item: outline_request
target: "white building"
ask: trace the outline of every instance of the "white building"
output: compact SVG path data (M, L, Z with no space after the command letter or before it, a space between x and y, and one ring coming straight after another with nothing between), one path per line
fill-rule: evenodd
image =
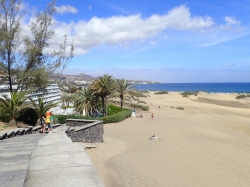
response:
M44 100L47 102L51 102L49 101L55 102L60 100L61 98L61 91L59 89L58 84L52 84L48 86L44 89L41 89L27 95L27 97L32 99L33 101L37 101L39 97L44 97ZM9 87L8 85L0 85L0 96L2 95L6 95L10 96ZM14 85L13 84L13 89L15 89L18 87Z

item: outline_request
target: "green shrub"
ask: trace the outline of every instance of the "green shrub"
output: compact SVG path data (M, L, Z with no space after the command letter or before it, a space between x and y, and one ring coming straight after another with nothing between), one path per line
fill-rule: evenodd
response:
M149 109L149 107L147 106L141 105L130 103L129 105L135 108L139 108L145 111L148 111Z
M183 93L179 93L184 97L189 97L187 96L192 95L197 96L198 94L198 92L181 92Z
M166 91L159 91L154 94L168 94L168 92Z
M110 123L114 123L122 121L131 116L132 112L133 111L126 109L128 110L121 111L117 113L112 115L106 116L99 118L98 119L98 120L102 120L104 123L105 124Z
M150 109L148 108L150 107L137 104L129 103L125 102L127 103L123 103L130 106L134 108L141 108L143 110L147 111ZM120 101L118 101L110 100L110 102L119 104L120 106Z
M135 92L134 91L134 95L137 97L148 97L143 93L145 92L139 91Z
M250 97L250 94L245 94L247 95L243 94L240 94L242 95L238 95L236 98L236 99L240 99L248 97Z
M142 103L147 104L145 101L138 101L137 104Z
M65 124L67 119L82 119L93 120L98 119L93 117L88 116L72 115L53 115L54 119L54 123L56 124L57 123L61 124Z
M7 122L9 122L10 118L9 120L9 116L8 116L3 112L1 110L3 109L0 108L0 121Z
M26 108L22 110L21 113L20 117L17 118L17 121L22 121L24 123L28 124L32 126L35 126L38 118L39 118L39 117L36 112L33 108Z
M176 107L177 110L184 110L184 108L182 107Z
M115 114L121 111L121 108L117 106L110 104L108 106L108 114L111 115Z

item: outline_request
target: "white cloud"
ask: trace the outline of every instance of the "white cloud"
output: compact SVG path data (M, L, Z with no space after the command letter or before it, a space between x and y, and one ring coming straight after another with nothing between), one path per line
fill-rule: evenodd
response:
M76 8L69 5L65 5L61 6L58 7L56 5L55 8L57 12L62 14L67 13L77 13L78 11Z
M200 46L207 46L212 45L232 39L231 35L235 37L234 33L229 33L229 36L225 39L220 36L225 36L225 26L229 31L231 27L237 27L235 26L226 26L216 25L211 17L207 16L202 17L192 16L185 4L174 8L164 15L155 14L147 18L143 18L139 15L121 16L115 16L103 18L94 17L87 21L81 20L77 22L71 22L67 23L53 20L54 24L52 28L54 30L55 34L51 40L52 43L51 48L60 44L64 35L68 35L68 40L73 40L76 48L76 53L77 55L88 53L93 48L102 45L106 45L113 46L118 45L128 49L131 42L140 41L144 42L149 39L155 37L160 33L166 30L168 31L183 31L191 33L195 33L206 39ZM69 12L76 13L77 9L68 5L69 6L64 6L56 7L57 11L61 13ZM235 25L238 21L230 17L226 17L227 24ZM219 33L214 37L212 33ZM152 41L148 43L152 45L154 41L150 40ZM169 36L164 35L164 39ZM30 17L30 20L35 18Z
M151 41L149 43L152 45L154 45L158 42L156 41Z
M58 22L56 26L53 28L56 34L63 36L65 34L75 39L75 43L77 48L81 48L78 50L82 52L87 52L93 47L100 45L120 45L124 46L133 41L144 40L155 36L164 30L168 29L186 31L205 32L207 28L211 28L214 24L213 19L207 16L205 17L200 17L192 16L188 8L184 5L174 8L165 15L153 15L145 19L143 19L140 15L122 16L115 16L107 18L102 18L94 17L87 22L85 21L78 21L80 22L65 24L67 23ZM53 39L55 42L61 40L55 39L57 40ZM73 30L74 35L71 35Z
M223 67L232 67L236 65L233 63L227 63L229 64L224 64Z
M235 18L228 16L226 16L225 19L226 24L229 25L239 25L242 23L240 21L235 19Z

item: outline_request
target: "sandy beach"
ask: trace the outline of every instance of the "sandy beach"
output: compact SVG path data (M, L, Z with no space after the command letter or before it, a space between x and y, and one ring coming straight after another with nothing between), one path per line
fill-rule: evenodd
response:
M238 95L236 94L216 94L200 92L197 96L192 96L188 98L183 98L178 92L171 92L165 95L156 95L151 91L148 98L140 98L140 100L145 101L150 108L148 112L143 112L143 118L129 118L122 122L111 124L106 124L104 128L104 143L98 144L96 148L86 150L106 187L202 187L250 187L250 98L238 100L234 98ZM149 138L154 134L158 135L159 141L150 141ZM153 120L150 118L152 111L155 116ZM183 107L185 110L177 110L176 107Z

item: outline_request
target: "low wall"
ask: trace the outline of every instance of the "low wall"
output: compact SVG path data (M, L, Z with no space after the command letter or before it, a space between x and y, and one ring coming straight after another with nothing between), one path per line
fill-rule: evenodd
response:
M103 141L104 128L103 121L95 120L91 120L73 119L67 119L66 124L66 125L70 127L66 133L71 139L74 142L93 143L102 143Z
M38 147L33 150L27 173L23 187L104 187L104 186L93 165L82 144L77 143L73 143L69 137L65 133L70 128L66 126L62 126L52 131L38 142Z

